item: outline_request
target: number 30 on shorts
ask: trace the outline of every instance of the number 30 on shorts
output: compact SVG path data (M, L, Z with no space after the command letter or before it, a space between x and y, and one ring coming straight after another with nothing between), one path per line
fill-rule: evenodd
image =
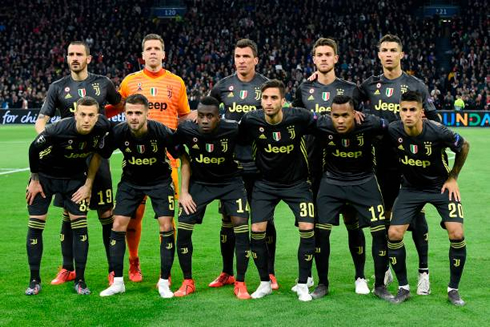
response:
M300 216L303 217L314 217L314 204L311 202L301 202L299 208L300 206Z

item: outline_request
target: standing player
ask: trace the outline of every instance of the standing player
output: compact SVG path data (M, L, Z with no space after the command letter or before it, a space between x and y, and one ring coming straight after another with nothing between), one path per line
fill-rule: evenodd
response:
M299 85L292 106L305 108L320 115L329 115L333 98L338 95L344 95L352 97L356 103L359 98L359 91L356 85L336 77L335 72L335 65L338 61L338 47L334 40L327 38L319 38L313 46L313 61L317 70L316 78L312 81L308 80ZM364 274L365 256L365 239L363 231L359 227L355 214L351 207L345 207L342 212L348 233L349 247L356 271L355 278L356 293L363 294L370 293ZM315 258L319 281L317 288L312 294L313 297L322 297L323 292L327 289L327 273L329 247L326 238L320 236L325 229L321 224L316 224L316 251ZM323 151L320 143L315 142L315 135L306 135L306 142L308 153L310 172L310 177L314 199L316 199L323 172ZM312 286L313 279L309 279L308 286Z
M328 293L328 263L330 251L330 235L332 226L339 224L339 213L346 204L354 207L358 214L360 227L370 226L371 233L373 238L372 248L375 270L375 283L374 294L382 299L389 300L394 299L384 284L384 275L388 264L386 232L386 222L382 197L375 176L372 149L373 140L385 133L387 126L386 121L371 115L366 116L362 124L356 125L353 98L344 95L338 95L332 100L331 115L320 117L318 123L318 141L325 150L326 168L320 184L317 200L318 218L316 234L316 238L322 238L326 244L325 262L326 278L315 290L312 294L313 299L320 298Z
M442 219L441 226L447 230L450 243L449 255L450 267L450 281L448 287L448 299L453 305L461 306L466 303L460 298L458 287L466 260L466 245L463 229L463 212L460 193L457 179L464 164L469 151L469 143L458 134L451 131L441 124L422 119L424 113L422 96L418 92L408 91L401 96L400 111L401 121L397 121L390 124L389 129L390 140L396 151L403 176L402 187L393 207L393 214L389 230L388 253L399 283L399 290L393 302L400 303L409 298L410 294L406 268L406 252L403 240L404 235L411 222L424 205L430 203L436 207ZM449 168L445 148L450 148L456 155L453 169Z
M136 93L144 95L149 100L149 109L148 118L162 123L169 128L173 130L177 129L178 121L189 118L190 110L186 92L186 88L182 79L178 76L163 68L163 60L165 59L164 42L161 36L156 34L147 34L142 41L142 56L145 63L145 69L129 75L122 82L119 91L124 101L128 96ZM139 244L141 236L141 224L144 213L146 200L144 199L135 214L135 219L131 219L127 231L127 239L129 251L129 259L130 263L129 272L129 277L132 282L141 282L143 277L141 272L138 251ZM172 177L176 195L176 199L178 199L178 168L179 164L177 159L170 157L172 168ZM113 108L108 108L112 115ZM122 104L116 108L121 108Z
M90 294L84 275L89 245L86 215L94 178L100 163L100 158L98 154L92 156L87 174L87 157L100 150L100 145L104 143L103 139L110 129L110 124L103 116L98 114L99 110L98 102L90 97L85 97L78 100L74 115L49 126L39 134L31 145L29 151L29 160L31 176L26 195L29 214L29 220L27 238L27 251L30 269L30 282L25 295L37 295L41 289L40 265L43 249L43 240L42 235L47 217L48 209L54 194L59 194L63 205L67 209L73 233L73 241L75 265L75 289L78 294Z
M268 267L268 261L266 239L266 228L268 221L272 218L276 205L282 200L286 202L294 213L300 234L300 242L298 252L299 274L297 288L297 293L300 301L309 301L313 298L308 294L307 280L311 273L312 262L315 250L314 227L314 206L313 197L308 181L308 160L304 138L305 134L313 132L316 124L316 115L302 108L293 108L283 109L285 102L285 88L283 82L276 80L271 80L263 84L261 88L261 103L263 109L247 113L242 119L240 125L240 133L247 142L251 142L256 165L260 172L260 177L255 183L252 194L252 227L251 244L252 254L259 272L261 282L256 291L252 294L252 298L261 298L272 293Z
M114 283L108 288L100 293L101 296L109 296L125 292L125 287L123 279L123 264L126 245L125 241L128 225L139 205L145 196L149 196L159 224L160 238L161 277L158 283L159 295L164 298L172 298L173 294L170 289L168 279L174 258L174 229L173 225L174 205L174 193L171 176L172 169L168 161L167 151L174 151L172 131L161 123L147 119L149 114L149 102L145 96L140 94L135 94L126 98L125 107L126 122L120 124L114 127L107 143L108 152L103 155L108 157L114 149L119 149L124 156L123 163L123 173L117 190L113 229L111 235L111 260L115 271Z
M250 254L247 195L235 158L234 153L238 135L238 125L235 121L220 120L219 113L219 103L214 97L203 97L200 102L197 109L198 113L197 123L186 121L179 125L175 141L187 147L189 154L183 156L182 173L182 190L180 202L183 209L179 216L179 229L177 241L179 261L184 274L184 281L181 288L176 292L174 296L185 296L195 291L194 281L192 277L192 259L193 251L192 236L194 225L202 223L207 205L217 198L222 202L222 212L231 218L236 241L237 274L235 284L234 293L240 299L250 299L245 282L245 274L247 269Z
M101 109L106 103L115 104L119 103L121 98L110 79L104 76L88 73L88 65L91 61L90 49L86 43L79 41L74 41L69 44L67 51L67 61L71 74L51 84L35 125L36 130L39 134L44 130L49 119L55 115L57 108L60 112L61 118L72 117L76 109L77 100L85 96L89 96L97 100ZM90 204L90 209L97 210L103 233L103 241L109 266L109 274L112 270L109 257L109 242L113 219L112 214L113 203L112 182L109 163L107 160L103 160L97 173L93 189L92 200ZM73 235L67 210L64 210L60 236L63 259L63 266L51 284L57 285L73 279L75 275L73 263L74 258L72 241ZM55 196L55 203L57 207L61 205L59 196ZM100 113L104 115L104 110L100 109ZM110 273L109 281L113 278Z
M224 105L224 117L229 120L240 121L244 114L251 111L261 109L261 99L260 86L269 79L255 71L258 63L258 47L254 41L247 39L241 39L236 43L234 51L234 62L237 72L219 81L209 94L215 98ZM220 241L223 264L222 272L214 281L209 284L210 287L220 287L227 284L232 284L234 280L233 273L233 254L235 243L233 228L230 218L224 215L220 232ZM250 203L252 191L255 181L258 177L258 171L252 157L252 150L250 146L236 145L236 155L243 170L243 178ZM267 241L269 260L269 272L273 290L279 288L275 275L276 231L273 218L267 224Z
M409 90L418 91L422 94L424 111L427 118L432 120L440 121L427 88L420 80L403 72L401 66L401 61L404 56L401 39L397 36L388 34L381 38L378 44L379 50L378 54L383 70L383 74L376 76L372 76L361 84L361 93L363 100L369 102L369 111L379 117L391 122L399 119L399 105L401 95ZM391 216L392 206L400 188L401 178L400 172L397 167L397 156L385 137L380 143L375 146L376 154L376 173L385 204L387 218ZM417 294L422 295L430 295L430 288L428 262L428 226L423 211L414 220L412 227L412 235L419 257L419 278ZM388 267L386 279L387 284L392 281L392 276Z

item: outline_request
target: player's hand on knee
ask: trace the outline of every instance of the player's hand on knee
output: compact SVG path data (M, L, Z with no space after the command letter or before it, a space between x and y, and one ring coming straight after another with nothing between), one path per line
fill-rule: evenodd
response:
M26 200L29 205L32 205L34 198L40 193L43 198L47 198L46 197L41 184L38 180L31 180L27 188L26 193Z
M188 193L182 193L179 200L180 204L183 208L186 214L188 214L195 213L197 209L197 206L193 200L191 195Z
M78 189L73 195L71 200L76 203L78 204L85 200L88 205L90 202L91 192L91 188L86 185L84 185Z
M365 114L359 111L355 110L354 112L354 116L356 123L360 125L364 121L365 117Z
M445 192L447 190L448 192L450 202L451 201L455 201L460 202L460 194L459 187L457 182L454 178L450 177L444 184L441 190L441 194Z

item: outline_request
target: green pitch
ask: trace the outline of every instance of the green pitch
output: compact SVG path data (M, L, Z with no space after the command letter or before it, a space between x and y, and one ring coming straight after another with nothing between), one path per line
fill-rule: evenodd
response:
M206 287L220 272L219 228L220 224L216 203L208 208L204 224L196 227L194 234L194 277L197 288L196 293L185 298L161 299L155 287L159 274L158 227L152 216L151 206L147 207L140 252L144 282L137 284L129 282L127 276L127 259L125 263L126 294L107 298L100 298L98 293L107 287L107 267L101 237L101 228L94 211L89 214L90 249L86 276L87 282L93 293L89 296L77 296L71 283L54 287L49 284L62 262L58 237L61 221L61 211L56 208L51 208L44 236L44 252L41 271L43 290L38 296L28 297L24 295L29 276L25 244L28 217L24 197L24 191L28 178L28 147L35 135L33 126L0 126L0 222L0 325L77 326L149 326L160 325L179 326L246 325L285 326L310 325L381 326L385 325L410 326L442 325L481 326L488 325L490 301L489 283L490 259L489 235L490 171L488 147L490 129L467 128L458 130L471 144L470 154L459 180L465 212L468 258L460 288L462 296L468 303L464 308L453 307L446 301L446 289L449 276L447 233L439 227L439 218L431 206L427 210L430 233L430 256L429 260L432 295L423 297L415 295L418 263L410 233L407 234L408 269L412 295L409 301L398 306L383 302L371 295L363 296L354 294L354 271L348 250L345 228L341 226L334 229L332 236L332 250L330 270L330 293L326 298L302 304L290 290L297 275L296 253L299 237L289 210L283 203L278 207L275 215L278 237L276 272L280 286L272 295L260 300L240 301L234 297L232 285L217 290ZM251 260L246 280L250 293L254 291L259 281L255 266ZM370 255L370 235L366 230L367 250L366 274L372 285L373 265ZM172 271L173 291L181 285L182 277L177 257ZM115 185L120 175L121 154L114 154L111 160ZM393 284L389 290L396 292Z

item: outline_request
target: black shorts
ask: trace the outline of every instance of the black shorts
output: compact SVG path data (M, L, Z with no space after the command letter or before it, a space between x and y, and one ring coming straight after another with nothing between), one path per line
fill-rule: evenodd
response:
M173 183L171 178L170 178L163 183L152 186L139 186L123 181L119 182L116 197L116 205L113 214L129 217L133 217L138 207L147 195L151 200L152 206L155 213L155 218L162 217L173 217L175 208Z
M189 192L197 206L197 212L187 215L183 209L180 210L178 221L187 223L198 224L202 223L207 205L214 200L221 200L221 212L228 216L234 216L248 219L249 213L249 209L247 200L247 196L243 182L241 178L238 178L228 183L216 185L202 184L190 181Z
M392 218L390 224L393 225L401 225L410 224L416 217L426 203L430 203L436 208L442 220L441 224L443 227L445 222L456 222L463 223L463 209L461 203L453 200L451 202L449 199L448 191L442 194L437 191L433 192L405 189L407 188L402 188L395 202L393 209Z
M53 195L58 195L61 204L70 214L78 216L86 216L88 209L85 200L78 204L72 201L71 199L73 195L78 189L84 185L85 179L81 180L77 179L58 179L39 175L39 179L45 195L45 199L39 194L35 197L32 205L28 205L28 211L30 216L43 215L47 214Z
M102 159L99 169L95 177L91 195L91 199L89 207L92 210L104 210L112 209L114 201L113 200L112 181L110 167L110 163L108 159ZM63 203L59 195L55 195L54 205L58 207L63 207Z
M384 202L386 210L391 210L400 190L401 180L401 174L399 170L389 169L382 170L377 170L376 175Z
M329 183L325 178L322 179L317 199L318 217L318 223L323 224L339 225L339 215L344 209L347 204L354 208L357 212L357 216L359 220L359 225L361 228L366 226L375 227L387 224L387 220L385 215L382 196L377 183L376 178L373 178L363 184L355 185L337 185Z
M275 207L282 200L287 203L290 208L293 212L297 222L314 223L315 212L313 197L309 182L303 181L287 187L280 187L274 186L262 181L257 181L254 186L252 197L251 210L252 208L252 223L256 223L265 222L271 220L274 214Z

